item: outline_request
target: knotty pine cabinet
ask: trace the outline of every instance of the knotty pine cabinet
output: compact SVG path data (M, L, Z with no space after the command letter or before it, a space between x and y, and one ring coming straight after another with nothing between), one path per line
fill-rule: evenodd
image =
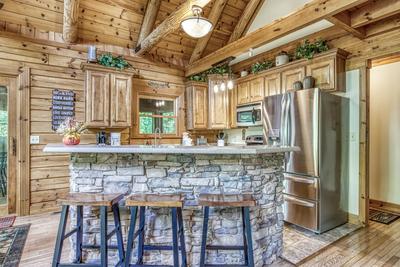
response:
M193 82L191 81L186 83L186 114L187 128L188 130L207 129L208 127L208 84L204 82Z
M238 82L237 87L237 104L239 105L243 105L256 102L262 101L264 96L264 80L263 76L258 78L252 79L247 81L247 80L242 82Z
M281 73L282 84L281 93L283 93L290 90L293 90L293 83L297 81L301 81L302 82L305 76L305 66L296 66L296 67L285 70Z
M87 126L93 128L127 128L131 126L131 103L132 79L133 73L126 71L119 71L92 64L82 64L82 68L85 73L85 115Z
M264 93L265 96L269 96L276 95L281 93L281 73L279 72L275 72L277 73L272 73L265 76L264 79L264 84L265 88Z
M227 89L223 91L214 92L213 88L215 83L219 83L220 79L220 75L217 76L213 75L209 75L208 78L208 129L228 129L230 125L229 94L229 90Z
M250 102L250 98L249 83L248 81L243 81L245 82L238 83L237 88L237 101L238 105L246 104Z

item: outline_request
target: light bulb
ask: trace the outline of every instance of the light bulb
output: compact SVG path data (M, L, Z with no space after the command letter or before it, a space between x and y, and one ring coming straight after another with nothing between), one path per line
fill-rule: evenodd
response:
M214 93L217 93L218 91L218 86L216 83L213 87Z
M223 81L220 86L220 90L223 91L225 91L226 87L225 83Z
M227 85L228 89L231 90L234 88L234 84L232 80L228 80Z

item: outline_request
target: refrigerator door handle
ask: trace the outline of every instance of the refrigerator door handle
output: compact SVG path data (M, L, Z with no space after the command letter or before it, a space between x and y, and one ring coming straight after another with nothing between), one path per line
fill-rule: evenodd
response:
M287 145L286 142L285 124L286 102L286 95L285 93L282 97L281 104L281 110L280 127L280 134L279 132L280 137L280 141L281 145L285 146Z
M319 169L318 164L319 164L318 160L319 156L319 93L317 89L314 94L313 107L313 126L314 124L313 131L313 141L312 139L313 146L314 174L315 176L319 176Z
M284 179L291 180L303 183L309 184L313 184L315 183L314 179L303 178L297 177L292 175L284 174Z
M291 202L295 204L307 207L314 208L315 206L315 204L307 201L302 200L286 195L284 195L284 200L288 202Z

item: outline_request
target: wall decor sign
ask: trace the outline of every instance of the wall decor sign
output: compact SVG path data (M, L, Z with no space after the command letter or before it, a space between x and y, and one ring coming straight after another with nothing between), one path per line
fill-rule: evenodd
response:
M148 81L148 86L154 89L166 89L170 87L168 82L164 82L152 81Z
M61 90L55 89L52 93L52 129L55 131L63 121L69 117L75 117L75 92L71 90Z

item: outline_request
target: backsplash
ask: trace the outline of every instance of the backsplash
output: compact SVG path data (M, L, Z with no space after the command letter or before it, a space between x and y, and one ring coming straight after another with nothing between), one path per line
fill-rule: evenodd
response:
M224 132L227 136L227 140L228 144L245 144L245 140L242 137L242 131L245 131L245 137L249 136L250 135L262 135L263 133L263 127L261 126L257 126L255 127L242 128L234 129L229 129L224 131Z

